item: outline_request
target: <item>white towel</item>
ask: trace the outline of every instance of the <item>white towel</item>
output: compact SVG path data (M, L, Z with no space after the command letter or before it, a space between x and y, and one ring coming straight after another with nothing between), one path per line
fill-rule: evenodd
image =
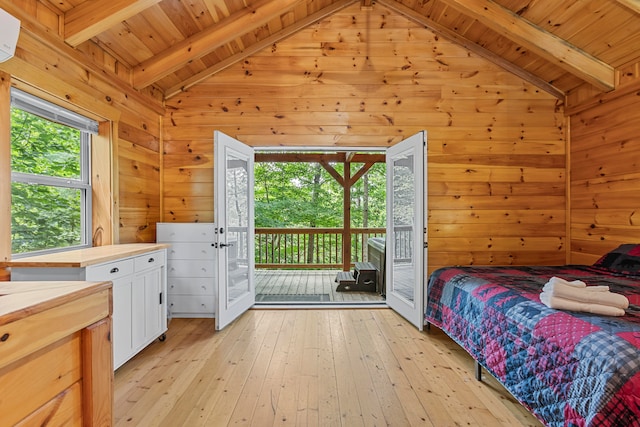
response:
M552 284L548 282L543 286L543 291L552 292L555 288L557 286L568 288L582 292L609 292L610 290L609 286L603 285L592 286L580 287L575 287L558 283Z
M591 304L605 305L622 309L628 308L629 302L625 296L607 291L592 291L586 290L590 287L583 288L575 287L558 282L556 282L552 285L548 282L543 288L543 292L547 292L552 296L574 301Z
M584 282L579 280L569 281L566 280L555 276L552 276L547 283L551 285L552 286L558 283L579 288L583 288L587 286Z
M540 299L542 303L551 308L562 310L585 312L602 315L615 316L624 316L626 311L621 308L597 304L590 304L564 299L565 298L556 297L546 292L542 292L540 295Z
M587 291L598 292L606 292L610 291L609 286L600 285L602 286L587 286L584 282L579 280L569 281L554 276L546 283L543 289L545 291L552 291L555 286L559 284L560 285L571 286L571 287Z

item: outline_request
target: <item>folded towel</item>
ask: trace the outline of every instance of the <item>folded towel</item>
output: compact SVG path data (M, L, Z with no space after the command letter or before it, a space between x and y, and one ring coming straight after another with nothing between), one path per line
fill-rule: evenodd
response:
M583 291L594 292L609 292L610 289L609 286L603 285L592 286L578 287L571 285L562 284L558 282L547 282L542 289L545 291L552 292L556 286L559 286L567 288L571 288L577 290L581 292ZM570 281L566 283L571 283Z
M558 283L579 288L584 288L587 286L584 282L579 280L569 281L566 280L555 276L552 276L547 283L551 285L552 286Z
M624 309L628 308L629 302L625 296L607 291L592 291L586 290L590 287L583 288L575 287L558 282L554 282L553 286L549 283L545 284L542 291L548 293L552 296L574 301L586 303L604 305Z
M542 303L551 308L562 310L585 312L602 315L615 316L624 316L626 311L621 308L597 304L591 304L569 300L551 295L551 294L543 291L540 295L540 299Z

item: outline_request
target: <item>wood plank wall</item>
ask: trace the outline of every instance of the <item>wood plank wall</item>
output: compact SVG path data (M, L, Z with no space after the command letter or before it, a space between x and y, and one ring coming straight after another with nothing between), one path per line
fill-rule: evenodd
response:
M5 121L10 115L10 102L4 102L0 101L0 183L6 183L4 186L0 184L0 230L11 230L11 190L7 191L6 188L11 180L11 143L10 128ZM0 71L0 99L10 99L10 93L11 89L10 80L10 75ZM5 237L0 240L0 261L8 261L11 257L11 237ZM7 281L11 278L7 269L0 269L0 281ZM10 233L0 232L4 236L10 236Z
M204 82L168 100L164 127L163 220L180 222L213 221L212 134L217 129L253 146L314 146L387 147L425 128L428 133L429 270L450 264L563 264L566 259L566 129L562 106L555 98L424 28L377 4L365 11L357 3L223 71Z
M640 120L640 63L633 63L619 71L619 87L614 92L586 99L578 94L570 99L582 100L571 105L567 112L570 116L571 140L570 160L571 170L570 197L571 249L569 263L592 264L603 254L623 243L640 243L640 134L638 124Z
M93 166L94 200L94 244L145 242L155 242L155 223L160 219L160 122L164 114L164 107L152 91L144 93L134 91L126 81L128 73L117 60L88 42L77 52L64 43L61 33L61 15L48 3L35 0L17 0L10 2L1 0L1 7L20 19L22 27L15 57L1 64L0 69L10 75L12 85L100 120L101 135L94 138L95 162ZM10 186L0 182L0 192L10 194ZM11 254L1 253L0 258L9 257ZM1 123L8 123L9 117L4 117ZM3 233L4 238L10 239L10 233ZM6 97L1 102L10 102Z
M119 235L120 243L147 242L156 242L156 223L160 221L160 186L161 182L160 165L161 160L160 149L159 125L154 127L155 135L144 130L137 128L123 120L118 124L118 137L119 199L120 203L119 216Z

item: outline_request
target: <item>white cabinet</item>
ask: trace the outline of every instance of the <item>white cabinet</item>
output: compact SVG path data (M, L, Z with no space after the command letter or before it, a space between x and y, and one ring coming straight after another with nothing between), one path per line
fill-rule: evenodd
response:
M168 302L171 317L215 317L215 291L214 286L216 278L215 265L215 223L157 223L157 242L170 244L167 255Z
M115 370L158 337L162 340L167 329L166 281L166 245L154 245L163 248L129 256L123 255L107 262L98 262L79 267L70 267L60 261L58 268L55 262L46 262L47 267L12 267L12 281L59 280L111 281L113 285L112 340ZM84 250L85 254L92 252L93 248ZM74 254L71 250L68 257L73 258ZM28 265L24 260L22 264Z
M114 295L113 323L114 365L115 369L120 366L158 337L164 338L163 334L167 331L166 316L166 307L163 294L163 286L166 263L166 250L161 250L133 257L86 267L86 280L109 280L113 281Z

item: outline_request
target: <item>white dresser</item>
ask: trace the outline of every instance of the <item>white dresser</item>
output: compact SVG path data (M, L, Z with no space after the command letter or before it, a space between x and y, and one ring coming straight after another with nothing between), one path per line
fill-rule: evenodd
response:
M119 367L157 338L164 340L164 335L167 330L166 281L166 245L152 244L122 244L96 247L17 259L2 264L11 268L11 281L111 281L113 285L113 304L112 325L114 370Z
M171 317L215 317L215 288L216 279L215 262L215 223L157 223L157 242L170 244L167 254L168 302Z

